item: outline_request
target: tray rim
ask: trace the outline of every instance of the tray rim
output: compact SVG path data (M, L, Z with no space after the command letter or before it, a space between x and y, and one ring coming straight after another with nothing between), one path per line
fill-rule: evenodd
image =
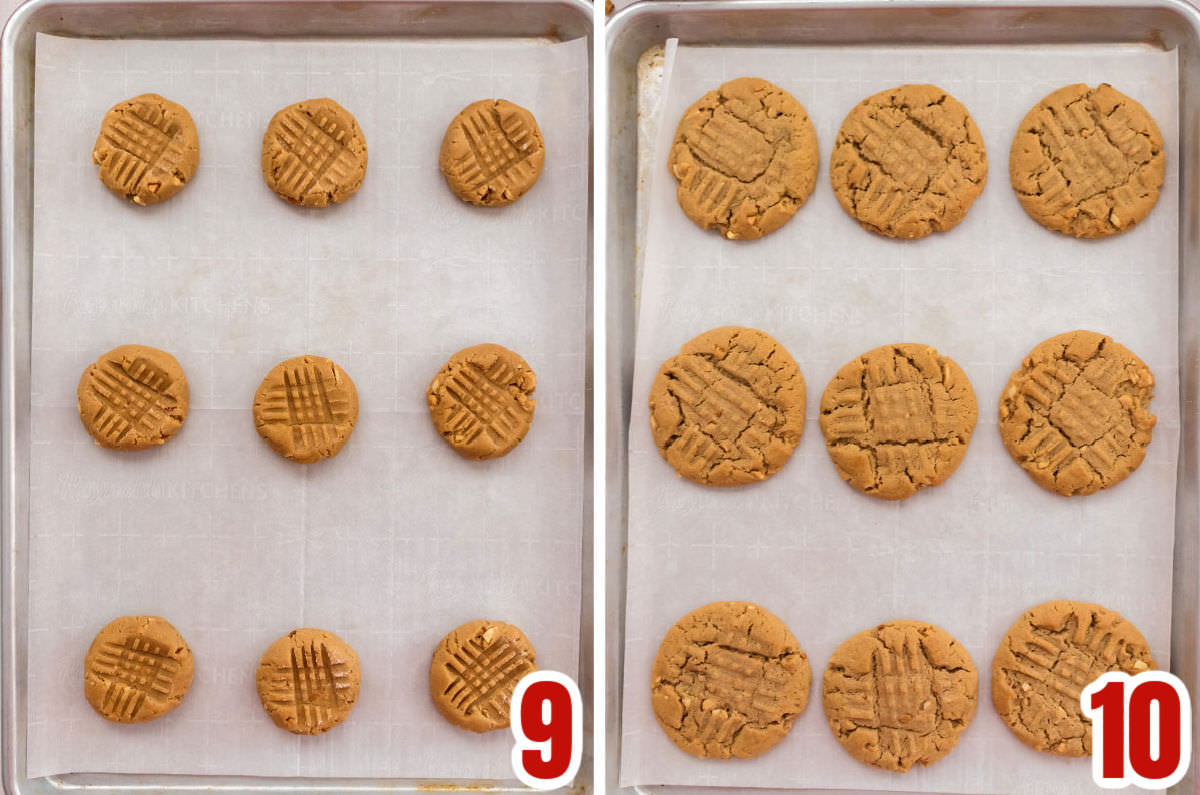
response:
M369 0L369 4L333 0L26 0L7 20L0 35L0 769L0 787L13 795L76 790L110 792L152 790L166 792L214 791L236 793L279 792L485 791L490 792L533 792L514 780L401 778L333 778L70 773L32 779L25 776L24 757L27 723L17 706L24 703L16 657L24 655L24 642L17 631L18 605L27 601L23 577L16 576L17 533L20 510L16 467L23 462L17 451L27 429L17 426L16 351L13 331L16 302L13 286L18 235L31 236L31 229L20 229L21 205L32 206L32 197L17 197L14 153L20 121L14 112L17 81L23 77L32 83L33 75L18 66L14 50L18 37L42 31L30 29L42 14L55 10L135 8L158 11L185 6L223 8L335 8L368 5L378 8L441 9L452 7L461 15L468 8L493 8L499 11L517 6L551 10L573 20L578 35L560 38L557 23L522 36L475 33L426 35L425 31L388 36L395 39L520 38L587 39L588 48L588 119L595 113L592 66L595 46L593 6L586 0ZM579 658L577 675L587 711L593 689L592 606L596 584L592 580L593 534L593 422L595 393L590 362L596 350L592 333L592 295L595 284L595 264L592 257L595 174L591 164L592 139L589 128L585 390L582 467L585 480L581 510L581 573ZM585 714L584 758L572 791L590 792L594 759L589 709ZM234 34L223 33L154 35L138 33L136 38L217 38ZM269 37L282 40L319 38L310 33ZM318 36L327 39L365 38L365 34L334 34ZM28 268L32 270L32 246L30 242ZM135 38L126 33L104 38Z
M607 197L608 237L603 289L608 303L607 396L605 409L610 430L604 442L609 485L605 498L607 563L606 569L608 643L605 680L609 692L604 775L609 792L625 795L695 795L731 792L728 788L679 785L619 785L624 691L624 654L628 534L628 439L637 308L636 253L632 244L622 245L622 232L631 240L637 224L636 152L638 131L635 124L631 134L634 143L633 196L623 193L613 179L616 165L629 155L618 150L625 137L610 133L608 141ZM1071 13L1143 10L1173 15L1187 28L1193 43L1192 57L1200 58L1200 8L1185 0L1007 0L1001 6L989 0L639 0L615 12L606 23L605 60L609 92L601 98L612 130L619 103L632 103L632 118L637 119L636 60L650 47L663 44L672 35L668 30L672 21L733 11L750 16L765 13L803 15L818 12L888 13L896 16L910 11L1024 13L1053 10ZM1187 217L1197 215L1197 208L1186 201L1184 168L1190 141L1198 132L1185 124L1185 109L1200 109L1200 95L1194 87L1190 95L1183 79L1185 67L1181 57L1179 154L1180 158L1180 202L1179 259L1181 283L1186 262L1198 259L1200 244L1187 245ZM1183 661L1175 653L1177 624L1188 617L1194 622L1189 648L1192 665L1183 678L1192 682L1193 702L1200 693L1200 624L1196 609L1179 611L1179 572L1176 564L1171 643L1173 670ZM1187 385L1180 379L1181 435L1177 484L1186 478L1184 432L1189 417L1194 428L1200 409L1183 394ZM1184 541L1193 559L1200 530L1195 511L1178 510L1185 496L1176 491L1176 557L1180 555L1181 517L1192 519L1194 532ZM679 43L697 46L789 46L786 40L762 42L712 36ZM639 36L641 26L651 26L656 33L633 52L630 63L622 62L624 38ZM1200 773L1195 762L1182 781L1170 790L1175 794L1200 789ZM615 78L623 66L633 71L635 85L624 95ZM1200 758L1200 713L1193 713L1193 759ZM1134 41L1129 35L1103 39L1078 40L1072 42L1123 43ZM613 344L614 336L629 333L629 351ZM843 41L791 41L792 46L848 43ZM934 41L890 42L891 46L938 44ZM617 311L631 314L620 329ZM751 790L755 792L790 793L802 790ZM1192 572L1192 589L1200 578L1200 568ZM986 45L990 42L970 41L957 46ZM1180 346L1180 368L1185 366L1185 352ZM869 46L865 39L846 46ZM1181 311L1186 297L1180 288ZM623 216L627 226L613 220Z

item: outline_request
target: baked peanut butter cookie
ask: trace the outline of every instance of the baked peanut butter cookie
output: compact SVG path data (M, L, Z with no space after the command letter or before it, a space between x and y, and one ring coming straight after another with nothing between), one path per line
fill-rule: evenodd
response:
M278 727L297 735L314 735L326 732L345 721L357 701L361 682L361 671L357 655L351 646L334 634L320 629L303 628L294 630L273 642L261 658L256 674L256 684L262 707Z
M750 602L716 602L700 608L681 618L666 634L653 665L651 683L652 706L658 722L669 738L681 749L700 758L752 758L767 752L784 738L807 705L811 679L810 664L793 635L779 618Z
M1091 720L1081 710L1080 695L1085 687L1108 671L1122 671L1131 675L1157 668L1141 632L1115 612L1095 604L1067 601L1050 601L1029 609L1010 628L993 659L992 694L996 712L1020 740L1036 750L1071 757L1091 755L1092 733Z
M829 454L842 478L862 493L890 500L905 499L923 488L940 484L954 472L965 455L977 418L977 404L971 384L957 363L927 345L904 343L878 347L849 362L839 370L822 394L819 420Z
M84 370L78 385L77 396L79 414L85 428L99 446L120 450L140 450L162 445L179 431L187 417L189 404L188 382L178 362L170 353L148 346L123 345L106 352Z
M345 201L360 188L364 180L368 157L366 142L354 116L331 98L319 98L301 101L283 108L272 117L263 136L261 160L263 179L275 193L292 204L317 208Z
M164 201L179 192L192 178L197 170L199 154L198 134L192 118L184 107L157 94L142 94L115 105L105 114L92 154L93 162L99 166L99 176L104 185L116 194L138 205L149 205Z
M1079 238L1098 238L1124 232L1143 220L1156 204L1165 174L1164 140L1158 126L1142 105L1105 83L1094 88L1077 83L1053 91L1030 110L1021 123L1010 150L1010 181L1027 213L1046 228Z
M761 481L776 473L786 463L802 436L805 414L805 382L797 364L779 342L762 331L740 327L722 327L705 332L682 346L680 353L663 362L652 384L649 399L649 415L653 438L665 460L682 476L704 485L729 486Z
M97 634L85 656L84 665L85 696L95 711L107 720L120 723L138 723L158 718L178 706L189 690L193 677L193 658L190 648L176 629L165 619L155 616L127 616L114 619Z
M531 396L536 387L536 375L521 356L502 346L488 343L469 347L456 352L433 378L427 390L426 397L432 421L438 432L457 453L471 460L493 459L507 455L523 440L532 423L536 400Z
M466 623L454 629L442 639L435 650L431 661L429 679L431 696L438 711L451 723L461 728L480 733L510 727L510 699L519 681L527 674L537 670L535 650L526 636L516 627L502 622L480 620Z
M452 192L462 200L481 206L496 207L508 205L518 200L537 182L544 164L545 148L542 133L532 113L520 106L503 99L487 99L470 104L456 115L445 132L439 156L439 166Z
M677 199L682 210L703 229L716 229L727 239L757 239L779 228L803 205L815 186L819 157L815 132L804 107L785 90L757 77L735 79L704 95L685 112L677 128L669 159L669 169L678 182Z
M906 773L915 765L931 766L950 752L974 716L977 702L978 674L969 654L952 636L934 625L915 621L892 621L849 638L835 651L824 674L823 697L825 712L837 741L857 760L887 770Z
M848 114L839 131L831 158L830 173L833 190L843 209L866 229L894 238L913 239L948 230L959 224L983 189L987 178L987 159L982 135L966 108L946 92L935 85L903 85L865 98Z
M347 442L354 428L358 413L358 400L355 385L343 369L325 357L306 355L286 360L275 366L264 378L254 396L253 415L256 428L264 440L283 457L299 463L310 464L337 455Z
M1095 332L1078 330L1053 337L1037 345L1007 382L999 403L999 422L1002 441L1010 454L1040 486L1064 496L1086 495L1114 485L1128 477L1142 463L1157 418L1147 410L1153 396L1154 375L1136 355L1107 336Z

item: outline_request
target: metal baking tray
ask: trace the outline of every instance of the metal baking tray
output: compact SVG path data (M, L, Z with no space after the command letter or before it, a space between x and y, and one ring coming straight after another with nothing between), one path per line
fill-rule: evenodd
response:
M527 791L512 781L430 779L343 779L75 774L29 779L25 775L26 710L27 548L28 525L32 235L34 43L37 32L79 37L295 39L300 38L543 38L554 41L585 37L592 48L592 6L587 0L373 0L366 2L315 0L274 0L270 2L234 0L33 0L17 10L5 27L0 47L0 320L0 602L0 748L4 791L32 795L74 790L97 791L343 792L476 790L506 792ZM579 671L575 673L586 705L591 703L592 679L592 559L591 421L593 392L589 367L586 385L584 469L583 550ZM591 728L585 719L585 752L572 792L589 792L592 777ZM592 267L589 244L587 350L590 361Z
M612 640L606 650L607 712L606 779L611 792L712 792L704 789L681 787L619 788L622 677L628 525L628 445L640 263L638 206L641 186L638 159L640 58L672 37L687 45L859 46L880 45L1019 45L1101 43L1148 43L1178 51L1180 123L1179 333L1181 430L1177 488L1171 652L1173 672L1182 678L1195 698L1200 682L1200 359L1200 11L1185 0L1097 0L1038 2L1011 0L1001 5L982 0L644 0L614 13L607 25L608 95L600 99L608 108L606 297L607 317L606 451L608 491L606 497L607 629ZM1193 769L1172 791L1195 792L1200 781ZM1193 726L1193 759L1200 758L1200 735Z

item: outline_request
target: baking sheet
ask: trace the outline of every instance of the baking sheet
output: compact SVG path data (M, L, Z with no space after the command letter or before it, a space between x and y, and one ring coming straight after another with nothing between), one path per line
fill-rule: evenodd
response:
M998 719L990 704L990 658L1008 626L1026 607L1055 597L1095 601L1116 608L1144 632L1161 667L1168 666L1176 460L1178 447L1177 56L1147 46L876 48L679 48L666 66L667 81L648 187L649 224L641 288L630 436L630 497L622 783L983 793L1092 792L1089 762L1034 753L1019 742ZM1005 453L994 420L1000 389L1027 351L1047 336L1080 327L1102 330L1137 352L1157 374L1155 439L1141 468L1118 488L1067 501L1037 487ZM808 384L808 420L802 441L786 468L764 484L729 490L705 488L677 478L656 451L648 427L646 396L657 366L695 334L726 323L759 327L775 335L798 360ZM648 696L649 669L664 633L677 618L710 600L758 601L786 621L809 656L815 678L808 708L779 747L754 761L697 760L674 748L653 719ZM1008 146L1023 114L1054 87L1107 81L1141 101L1158 121L1167 142L1168 173L1158 206L1141 226L1110 241L1080 241L1046 231L1026 216L1007 181ZM981 416L964 463L949 481L899 504L861 496L840 480L825 451L815 414L820 394L840 365L874 346L897 341L927 342L958 361L974 384ZM853 104L877 91L908 82L936 82L967 105L983 133L989 156L989 184L957 229L918 241L892 241L864 231L840 209L828 184L828 161L838 126ZM822 163L815 194L785 227L759 241L731 243L696 227L675 204L675 183L663 165L676 122L690 103L722 82L745 75L763 76L788 90L807 108L818 135ZM858 763L838 746L823 716L819 683L828 658L842 639L893 618L914 618L942 625L966 646L980 672L980 709L952 754L930 768L895 775Z
M474 735L451 727L433 710L427 687L428 658L441 635L463 621L488 616L521 625L537 647L539 666L574 673L577 669L583 477L588 123L586 41L90 41L37 37L32 446L30 469L29 777L72 771L294 776L511 779L508 732ZM536 421L522 445L506 458L482 464L462 460L433 432L423 400L428 381L452 351L491 340L520 351L538 374ZM97 354L131 340L172 351L189 375L192 412L178 437L157 451L123 455L96 448L78 423L74 395L79 373ZM196 657L196 679L183 705L161 721L120 727L98 718L82 697L81 660L94 633L112 616L160 613L181 629ZM332 96L357 115L371 158L364 187L344 205L312 212L288 206L265 187L258 169L262 130L278 107L315 96ZM189 107L201 135L201 164L193 183L173 200L153 208L130 207L101 187L89 158L100 118L109 105L143 91L157 91ZM473 208L450 195L436 166L444 126L464 104L494 95L532 109L546 138L547 160L539 184L516 205L497 212ZM278 458L253 430L249 403L260 379L278 360L307 351L331 356L356 380L361 408L355 434L338 458L305 468ZM360 699L347 723L321 738L298 738L276 729L259 706L253 682L258 658L274 638L300 625L331 629L356 647L364 671Z

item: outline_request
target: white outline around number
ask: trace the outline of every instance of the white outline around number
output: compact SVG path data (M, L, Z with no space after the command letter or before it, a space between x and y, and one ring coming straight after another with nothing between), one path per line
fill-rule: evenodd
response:
M1080 703L1083 713L1093 722L1092 741L1092 778L1098 786L1107 789L1119 789L1132 785L1149 790L1164 790L1179 782L1187 772L1191 759L1191 706L1189 694L1186 687L1178 677L1166 671L1146 671L1135 676L1119 671L1107 672L1086 686L1080 695ZM1133 690L1143 682L1156 681L1166 683L1175 691L1180 703L1180 757L1178 765L1171 775L1163 779L1145 779L1134 770L1128 758L1128 706ZM1092 696L1113 681L1121 681L1124 686L1124 704L1122 715L1126 724L1121 733L1126 742L1122 752L1124 763L1125 777L1118 779L1103 777L1103 710L1090 707Z
M512 768L518 779L527 786L541 790L555 789L566 785L572 781L578 772L581 763L583 739L582 726L582 698L578 687L572 678L558 671L540 670L525 675L516 686L510 704L510 727L515 740L511 755ZM539 779L528 774L522 763L522 752L531 750L544 751L549 742L533 742L525 735L521 722L521 705L528 687L542 681L557 683L565 688L569 694L572 715L571 738L571 756L565 773L554 779Z

